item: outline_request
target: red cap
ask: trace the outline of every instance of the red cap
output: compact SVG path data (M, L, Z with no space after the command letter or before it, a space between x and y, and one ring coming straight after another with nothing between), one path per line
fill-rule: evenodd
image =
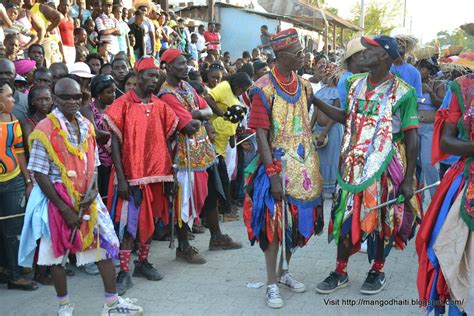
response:
M144 57L140 59L135 63L134 67L136 72L138 72L149 69L160 69L159 65L155 58L148 56L149 57Z
M369 44L375 46L380 47L380 44L378 42L371 38L367 36L362 36L363 39Z
M168 64L173 62L177 57L184 54L183 52L177 49L168 49L162 54L161 58L161 61L168 63Z

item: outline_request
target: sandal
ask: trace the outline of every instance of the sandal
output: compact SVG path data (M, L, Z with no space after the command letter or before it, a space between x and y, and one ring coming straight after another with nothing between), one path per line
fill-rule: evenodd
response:
M17 289L25 291L34 291L38 289L39 288L37 283L33 281L31 281L25 284L20 284L14 283L10 280L9 282L8 280L7 288L10 289Z

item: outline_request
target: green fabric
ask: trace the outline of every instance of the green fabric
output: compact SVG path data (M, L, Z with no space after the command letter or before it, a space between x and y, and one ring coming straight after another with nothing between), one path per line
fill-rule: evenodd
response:
M461 89L457 81L453 81L451 84L451 89L455 94L457 98L459 107L463 115L464 115L465 109L464 99L461 92ZM465 141L469 141L469 136L468 138L467 132L464 127L462 116L461 116L458 121L457 127L458 127L460 138Z
M398 142L404 140L404 133L403 131L414 127L418 127L419 123L417 106L417 99L415 91L413 88L411 88L395 105L392 112L395 116L395 113L400 109L401 129L399 133L394 133L393 138L394 142Z
M467 184L464 190L462 199L461 203L460 212L461 217L471 231L474 231L474 218L469 215L466 210L465 206L467 191L468 186ZM471 157L466 161L466 165L465 172L472 161ZM467 183L474 180L471 179L469 175L468 174L467 179Z
M260 155L257 154L255 157L244 170L244 176L246 179L256 171L259 164L260 159Z
M342 226L342 221L343 221L346 208L348 194L349 194L347 191L343 190L341 194L340 201L340 202L335 212L334 219L333 232L333 236L336 241L336 243L339 243L340 234Z

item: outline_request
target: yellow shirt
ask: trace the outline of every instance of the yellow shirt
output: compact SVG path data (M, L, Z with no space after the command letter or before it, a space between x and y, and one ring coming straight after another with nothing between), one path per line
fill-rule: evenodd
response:
M225 159L226 155L226 147L229 141L230 137L235 135L238 124L235 124L227 120L222 117L216 117L212 123L216 133L216 136L214 144L218 155L222 155Z
M223 112L226 112L228 108L234 105L241 105L240 101L233 93L230 85L228 81L224 81L219 83L215 88L211 89L209 94L216 103L218 108ZM214 114L211 119L211 124L218 116Z

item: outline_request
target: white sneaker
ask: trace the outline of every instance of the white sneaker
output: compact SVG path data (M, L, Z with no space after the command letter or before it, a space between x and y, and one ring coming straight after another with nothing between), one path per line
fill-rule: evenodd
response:
M138 300L127 298L123 299L120 295L118 298L118 302L114 305L110 307L105 304L104 305L100 316L119 315L130 315L139 316L143 315L143 308L139 306L133 304Z
M275 284L270 284L272 285L267 286L266 297L266 303L268 307L276 309L283 307L284 303L279 291L279 287Z
M305 292L306 288L304 284L296 280L291 273L287 272L280 277L279 284L283 285L292 291L298 293Z
M61 305L58 310L58 316L73 316L74 314L74 305L72 304L67 304L65 305Z

